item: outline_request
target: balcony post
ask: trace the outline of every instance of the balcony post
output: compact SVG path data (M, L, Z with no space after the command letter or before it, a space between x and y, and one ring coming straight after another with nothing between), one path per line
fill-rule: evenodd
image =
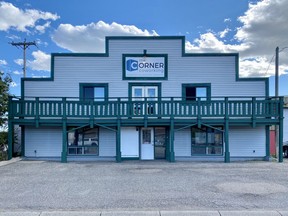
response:
M62 147L61 162L63 163L67 163L67 126L66 119L64 119L62 125Z
M265 127L266 135L266 153L265 160L268 161L270 160L270 125L266 125Z
M228 97L225 97L225 134L224 132L225 136L224 138L225 142L225 163L229 163L230 162L230 158L229 143L229 117L228 113L229 115L228 106Z
M197 102L197 127L200 128L201 128L201 113L202 115L201 110L201 97L198 97L196 98Z
M35 104L36 108L35 119L35 124L36 128L39 128L39 113L40 115L39 110L40 110L39 107L39 97L36 97Z
M62 113L63 119L66 119L66 113L67 115L66 110L66 97L64 97L63 99L62 97L63 109Z
M117 120L117 124L116 139L116 162L121 162L121 122L119 117Z
M252 97L252 127L255 128L256 126L256 98L254 97Z
M170 152L169 156L170 158L170 162L175 162L175 158L174 147L174 118L171 118L170 123Z
M279 156L278 161L279 163L283 162L283 120L284 118L283 113L284 101L283 97L280 97L279 100L279 130L278 128L279 132L279 140L278 138L279 146ZM277 137L277 134L276 135Z

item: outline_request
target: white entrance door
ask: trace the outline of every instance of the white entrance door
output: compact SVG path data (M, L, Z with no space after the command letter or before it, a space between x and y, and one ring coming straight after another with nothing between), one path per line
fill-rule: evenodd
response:
M141 115L145 114L145 109L148 115L156 114L157 110L157 107L155 103L150 103L148 102L155 101L156 101L158 96L158 87L156 86L133 86L132 89L132 97L133 101L144 101L146 97L147 99L147 103L146 107L141 103L137 104L136 102L134 105L134 114L137 115Z
M141 159L144 160L154 160L154 135L153 128L142 128L141 131Z

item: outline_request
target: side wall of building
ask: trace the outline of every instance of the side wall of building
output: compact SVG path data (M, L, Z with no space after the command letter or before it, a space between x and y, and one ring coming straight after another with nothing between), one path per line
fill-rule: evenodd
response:
M229 137L230 153L231 157L264 157L266 154L266 140L265 127L258 127L254 128L248 127L232 127L229 131Z
M25 156L28 157L59 157L61 156L62 148L62 128L60 127L41 127L37 128L31 127L25 127Z

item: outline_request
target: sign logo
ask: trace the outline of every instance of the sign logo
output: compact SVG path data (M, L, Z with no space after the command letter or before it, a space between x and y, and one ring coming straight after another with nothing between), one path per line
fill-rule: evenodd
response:
M131 79L143 78L156 79L165 78L167 72L167 68L166 64L167 60L167 56L163 55L163 56L159 55L155 56L145 56L139 55L141 56L124 56L123 61L123 68L124 78Z
M126 62L126 67L127 71L134 71L138 70L138 61L132 59L128 59Z

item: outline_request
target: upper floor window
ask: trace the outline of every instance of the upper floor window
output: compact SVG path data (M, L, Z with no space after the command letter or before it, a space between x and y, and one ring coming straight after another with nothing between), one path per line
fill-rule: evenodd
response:
M198 97L201 100L205 101L210 99L211 97L211 84L209 83L200 83L198 84L182 84L182 97L187 101L196 101Z
M80 83L80 97L85 100L103 101L106 101L108 97L108 84L102 83L98 84L84 83Z

